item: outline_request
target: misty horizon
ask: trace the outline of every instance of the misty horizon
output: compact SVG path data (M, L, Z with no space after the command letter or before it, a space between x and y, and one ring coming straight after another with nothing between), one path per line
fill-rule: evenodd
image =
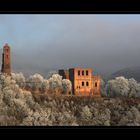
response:
M94 71L102 75L107 76L119 70L124 68L136 66L140 66L139 64L140 54L139 56L140 48L139 46L140 42L139 35L140 37L140 15L85 15L80 14L78 15L25 15L8 15L0 15L0 43L1 49L0 54L2 54L2 48L6 42L11 48L11 57L12 71L21 72L28 74L36 73L37 72L46 75L50 71L61 69L66 69L74 67L89 67L93 68L93 75Z

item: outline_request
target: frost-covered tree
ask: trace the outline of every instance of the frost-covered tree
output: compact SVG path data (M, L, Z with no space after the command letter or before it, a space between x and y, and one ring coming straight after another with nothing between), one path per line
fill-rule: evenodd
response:
M49 81L45 79L44 81L43 79L42 85L42 89L44 92L48 91L50 87L49 82Z
M133 97L140 97L140 83L139 83L134 79L133 78L127 79L121 76L122 77L116 77L115 79L111 80L108 81L107 86L107 92L110 97L118 96Z
M115 77L117 78L108 81L107 85L107 89L108 95L112 97L119 96L123 96L127 97L128 95L129 89L130 91L129 83L128 79L127 79L122 76L118 77Z
M57 74L58 74L58 71L50 71L49 73L48 71L47 78L48 79L52 77L52 75Z
M41 89L42 85L44 79L42 75L36 73L36 74L30 76L27 80L27 84L32 90L36 90Z
M106 88L106 84L104 80L102 79L101 78L100 86L100 90L101 96L105 97L106 95L107 97Z
M140 97L140 83L138 83L135 79L131 78L130 80L129 78L129 87L130 89L128 95L130 97Z
M66 93L71 93L72 87L71 81L67 79L63 79L62 82L63 92Z
M11 75L13 80L15 80L18 85L22 88L26 87L25 86L25 81L26 81L24 76L23 73L19 72L21 73L12 73Z
M59 93L61 90L62 92L62 76L61 76L58 74L53 74L51 78L49 80L48 78L50 89L50 90L54 92L54 93L58 93L57 92Z

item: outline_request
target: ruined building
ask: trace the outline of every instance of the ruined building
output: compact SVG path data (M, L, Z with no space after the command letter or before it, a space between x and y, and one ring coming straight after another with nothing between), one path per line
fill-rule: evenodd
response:
M5 44L3 48L2 61L2 63L1 72L8 75L11 75L11 70L10 57L10 48L8 44Z
M81 95L85 96L89 95L94 96L100 96L100 76L93 76L92 73L92 68L70 68L72 69L64 70L60 70L58 71L59 73L63 78L64 79L69 79L72 83L72 93L75 95Z

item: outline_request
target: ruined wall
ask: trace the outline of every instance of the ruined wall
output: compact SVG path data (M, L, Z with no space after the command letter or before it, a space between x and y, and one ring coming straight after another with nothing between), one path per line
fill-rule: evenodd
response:
M80 95L84 96L85 94L85 96L93 94L92 93L92 69L90 68L87 69L83 68L75 68L74 71L74 79L75 83L74 85L75 95Z
M72 68L70 69L69 70L69 80L71 81L72 85L72 94L75 95L75 91L74 87L75 83L74 78L74 69Z
M69 79L69 71L67 70L60 70L58 71L59 75L61 75L63 79Z
M93 90L93 96L101 96L100 93L100 83L101 77L99 76L92 76Z

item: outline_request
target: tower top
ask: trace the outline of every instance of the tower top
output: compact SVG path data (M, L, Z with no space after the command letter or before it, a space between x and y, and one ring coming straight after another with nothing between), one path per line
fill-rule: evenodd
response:
M7 42L3 47L4 51L6 49L10 49L10 47Z
M11 71L10 58L10 45L9 47L8 43L6 43L3 48L2 61L2 67L1 72L7 74L7 75L11 75Z
M5 43L4 47L7 46L9 47L8 43Z

